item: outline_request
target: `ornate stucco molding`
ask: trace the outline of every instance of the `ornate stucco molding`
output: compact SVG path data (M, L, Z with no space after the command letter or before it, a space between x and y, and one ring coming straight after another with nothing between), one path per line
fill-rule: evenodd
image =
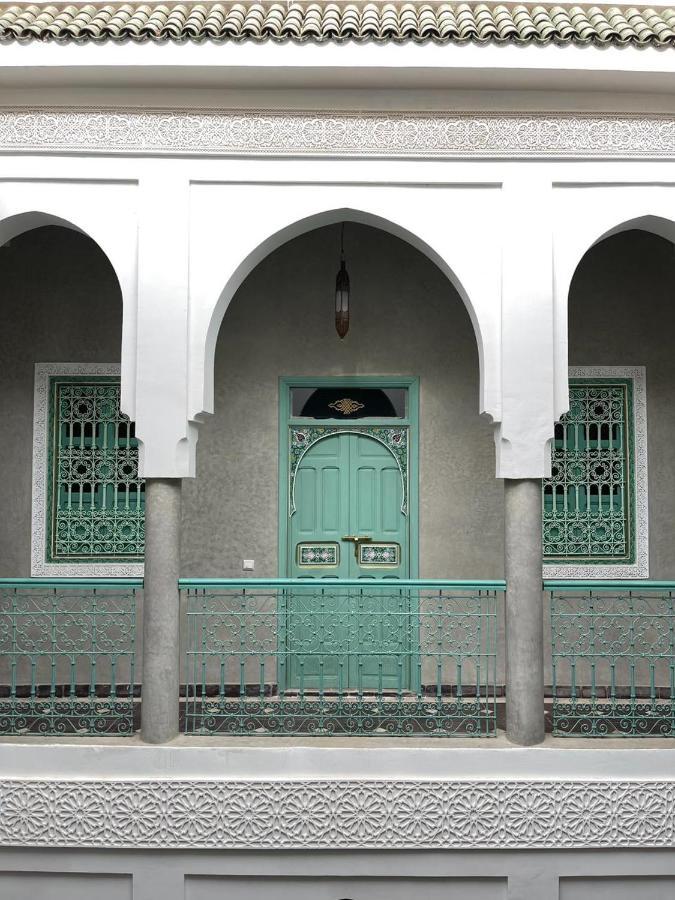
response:
M309 780L287 781L67 780L61 781L16 779L0 781L0 842L3 846L122 848L271 849L328 848L332 849L411 848L479 849L672 847L675 842L675 781L577 781L555 780L529 781L483 780L479 781Z
M46 152L163 155L342 156L350 157L469 158L622 158L671 159L675 157L675 115L554 113L364 113L350 112L198 110L12 107L0 107L0 152Z
M49 458L49 378L54 375L120 375L120 364L78 363L37 363L35 369L33 427L31 577L138 577L143 575L144 567L142 563L55 563L46 561L47 537Z

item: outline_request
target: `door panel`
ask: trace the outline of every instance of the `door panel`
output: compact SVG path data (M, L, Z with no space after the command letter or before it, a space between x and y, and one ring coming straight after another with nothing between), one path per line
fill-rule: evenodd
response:
M399 468L390 451L377 440L361 432L327 436L310 447L299 465L295 481L295 513L290 519L289 575L308 579L308 589L294 589L287 612L286 643L288 650L289 687L308 689L407 689L410 683L410 592L393 588L381 593L374 584L361 590L317 585L316 580L355 578L373 582L407 577L409 564L408 519L401 511L402 486ZM343 539L349 535L371 539L358 545Z

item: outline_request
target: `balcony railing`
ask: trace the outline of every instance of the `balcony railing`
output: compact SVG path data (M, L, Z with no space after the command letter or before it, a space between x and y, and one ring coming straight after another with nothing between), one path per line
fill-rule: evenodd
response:
M545 582L551 599L553 695L553 733L559 735L608 736L675 736L675 582L608 581L588 582Z
M487 736L496 733L496 646L497 606L506 585L502 582L390 580L386 581L281 579L275 580L244 579L240 580L185 580L180 583L188 605L186 732L195 734L274 735Z
M85 735L129 735L134 729L136 601L142 580L117 579L113 581L93 580L0 579L0 734Z

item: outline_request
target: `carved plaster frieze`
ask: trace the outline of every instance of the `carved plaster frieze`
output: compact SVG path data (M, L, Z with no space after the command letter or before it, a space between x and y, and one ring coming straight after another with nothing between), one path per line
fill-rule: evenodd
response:
M0 781L0 845L17 846L128 848L267 849L325 848L336 849L401 848L492 849L673 847L675 840L675 781L559 780L537 781L386 781L304 780L292 781L64 780L7 780Z
M0 152L64 152L199 155L308 156L444 158L624 158L669 159L675 157L675 116L665 115L557 113L387 113L239 110L199 110L14 107L0 107Z

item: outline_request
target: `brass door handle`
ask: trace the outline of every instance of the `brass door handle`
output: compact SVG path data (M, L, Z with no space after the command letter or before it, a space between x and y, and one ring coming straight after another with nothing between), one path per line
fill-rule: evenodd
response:
M361 543L367 543L372 541L372 537L367 536L347 535L342 538L343 541L348 541L354 543L354 547L355 557L358 562L358 548Z

